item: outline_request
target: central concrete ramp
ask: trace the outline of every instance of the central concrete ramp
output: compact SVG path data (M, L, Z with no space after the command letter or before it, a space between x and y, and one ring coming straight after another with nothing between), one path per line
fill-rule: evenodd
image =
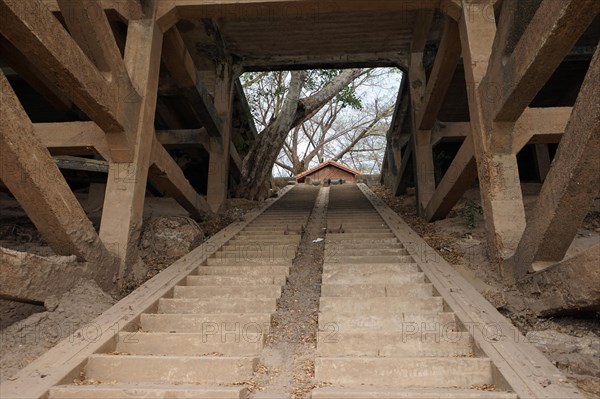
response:
M319 319L318 357L315 362L315 375L318 381L331 386L315 389L312 394L312 399L385 398L429 398L462 399L472 398L517 399L514 393L493 390L495 382L494 367L490 360L478 352L468 331L464 329L431 284L404 246L396 237L368 200L355 185L331 186L327 222L328 228Z

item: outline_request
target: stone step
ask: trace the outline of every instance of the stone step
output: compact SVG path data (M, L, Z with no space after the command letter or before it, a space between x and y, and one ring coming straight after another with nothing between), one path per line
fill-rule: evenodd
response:
M173 298L220 298L225 299L240 298L279 298L281 295L281 285L248 286L175 286L174 291Z
M429 312L441 312L443 309L443 301L442 297L417 298L419 299L409 298L382 297L370 298L332 297L321 297L319 312L323 314L328 312L343 313L349 313L354 312L355 314L368 315L372 317L376 317L380 315L384 317L395 314L401 314L405 312L414 312L418 311Z
M218 314L154 314L146 313L141 315L140 320L140 326L143 332L188 333L211 333L222 335L232 331L241 338L244 334L257 333L269 334L271 323L271 312L266 313L247 313L243 314L235 313L228 314L224 313Z
M229 286L244 285L248 286L275 285L283 286L286 282L286 276L281 276L277 277L273 276L255 276L251 278L244 276L187 276L185 283L188 286Z
M326 357L354 356L389 357L458 357L462 356L466 357L473 356L473 343L469 333L454 331L450 328L431 333L414 331L407 326L406 331L374 331L366 332L362 331L354 332L346 330L335 333L333 330L318 332L318 338L317 351L319 356Z
M291 266L292 260L288 258L276 258L260 259L262 258L244 259L237 260L234 258L222 259L214 258L210 258L206 260L206 266L219 266L223 267L236 266L262 266L266 265L285 266Z
M420 312L416 313L412 312L395 312L391 314L387 314L374 316L367 314L358 315L354 311L346 313L341 313L325 312L319 314L319 329L322 331L332 331L334 328L337 331L371 331L375 330L380 331L392 330L405 331L440 331L439 335L446 329L452 328L459 329L454 313L448 312Z
M164 386L152 384L122 384L118 385L79 385L57 386L50 389L49 394L50 399L137 399L141 398L148 399L241 399L246 398L248 394L246 388L239 387L218 387L191 385Z
M321 297L346 297L361 298L384 297L411 298L425 298L433 295L433 285L429 283L423 283L421 284L411 284L398 285L390 284L359 284L355 285L337 284L325 284L321 286Z
M226 331L219 331L219 327L210 328L206 327L205 331L197 333L160 333L128 332L119 334L116 352L135 355L172 356L222 356L257 356L262 348L265 335L249 329L228 335Z
M399 274L418 273L420 270L417 264L412 262L392 263L376 263L374 262L356 263L338 262L338 258L326 258L323 267L325 273L330 273L343 272L349 274L358 274L371 275L377 273L395 273Z
M466 388L476 385L490 385L494 383L492 372L492 365L489 359L479 358L426 358L418 357L408 358L356 357L318 357L315 361L315 376L317 380L350 387L364 385L372 385L384 387L417 388Z
M229 300L224 300L220 298L200 299L180 299L160 298L158 304L158 313L169 314L195 314L218 313L270 313L276 310L277 303L277 298L237 298Z
M339 271L323 273L323 284L387 284L416 284L425 282L425 277L424 273L416 273L402 274L395 271L385 271L369 270L360 272L360 274L354 274L341 270Z
M289 275L289 266L262 266L258 265L254 266L237 266L200 266L196 269L197 275L211 275L234 276L244 276L249 278L259 276L285 276Z
M394 256L409 255L408 251L403 248L392 249L388 248L384 249L372 249L367 246L364 248L352 249L352 247L346 248L337 248L334 246L328 247L325 251L325 257L332 256L340 255L351 256Z
M208 384L212 385L231 384L251 378L259 359L255 357L183 356L147 356L91 355L85 369L86 378L105 383L142 383L165 384Z
M512 393L491 391L484 391L472 389L454 389L450 388L436 389L404 389L365 387L346 388L340 387L325 387L312 390L312 399L518 399L518 396Z

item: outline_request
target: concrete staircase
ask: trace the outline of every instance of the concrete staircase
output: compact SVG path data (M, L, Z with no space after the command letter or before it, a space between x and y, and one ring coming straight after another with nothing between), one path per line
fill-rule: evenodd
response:
M516 399L513 393L485 390L494 384L494 367L489 359L477 356L470 334L459 325L454 314L448 311L441 297L436 295L433 288L412 258L356 185L331 186L328 215L328 225L319 320L318 356L315 362L315 379L332 386L314 389L312 399L415 398L473 399L477 398Z
M213 399L244 398L248 394L241 383L251 378L256 367L271 320L301 237L302 226L306 223L316 199L318 187L297 186L220 249L192 274L174 288L169 296L161 298L152 309L141 315L138 325L118 334L115 346L103 353L90 356L85 365L85 379L81 384L57 386L51 389L49 398L208 398Z

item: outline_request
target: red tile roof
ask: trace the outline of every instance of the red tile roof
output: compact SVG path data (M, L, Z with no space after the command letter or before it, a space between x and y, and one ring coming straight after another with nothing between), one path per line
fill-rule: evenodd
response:
M334 161L333 160L329 160L318 165L296 176L296 180L301 179L311 174L328 166L332 166L345 171L352 174L356 176L361 174L361 172Z

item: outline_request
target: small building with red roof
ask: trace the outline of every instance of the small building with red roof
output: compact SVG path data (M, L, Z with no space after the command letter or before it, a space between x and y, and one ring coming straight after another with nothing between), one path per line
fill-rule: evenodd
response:
M323 182L328 179L341 179L347 182L354 183L356 179L356 176L361 174L359 171L339 163L332 160L329 160L318 165L296 176L297 183L309 183L317 181Z

